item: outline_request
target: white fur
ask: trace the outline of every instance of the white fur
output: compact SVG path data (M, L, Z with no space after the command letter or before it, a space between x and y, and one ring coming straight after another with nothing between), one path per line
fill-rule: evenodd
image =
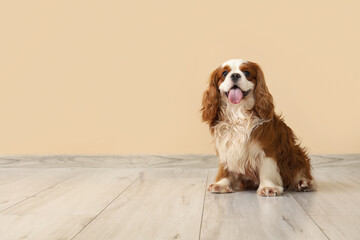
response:
M257 191L258 195L263 196L277 196L282 194L283 193L283 189L282 185L283 185L281 176L280 175L276 161L274 159L267 157L266 157L261 160L259 172L260 182L260 184Z
M222 67L225 67L227 65L234 69L237 68L239 68L241 64L246 63L247 63L247 61L243 59L231 59L227 61L222 64Z
M222 179L215 183L210 185L208 188L209 191L212 192L223 193L227 193L234 192L231 186L231 183L229 179L227 178L222 178Z
M220 163L224 164L227 169L232 172L244 174L246 169L249 168L256 170L259 163L260 159L264 158L265 155L263 151L257 143L249 141L251 132L258 126L265 122L247 111L246 110L245 105L235 105L228 102L220 107L220 110L225 118L214 127L215 143L218 153Z
M281 187L283 185L281 176L280 175L276 161L271 158L265 157L261 159L261 160L259 172L260 180L260 184L259 188L266 187Z
M228 178L223 178L217 182L216 183L217 185L222 186L230 186L231 183L230 182Z

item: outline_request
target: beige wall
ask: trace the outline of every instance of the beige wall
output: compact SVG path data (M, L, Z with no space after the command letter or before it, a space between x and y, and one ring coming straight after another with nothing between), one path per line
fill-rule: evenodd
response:
M288 123L307 147L314 153L360 153L360 99L359 95L360 87L360 26L359 1L167 1L58 1L1 1L0 6L0 111L0 154L115 153L214 153L207 127L200 122L199 108L202 94L211 71L224 61L231 58L243 58L257 62L263 67L269 88L275 99L277 112L282 112Z

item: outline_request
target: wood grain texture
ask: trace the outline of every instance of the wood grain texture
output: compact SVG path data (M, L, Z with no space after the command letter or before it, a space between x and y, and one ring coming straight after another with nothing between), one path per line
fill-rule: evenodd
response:
M354 181L360 174L357 172L338 170L316 170L315 174L318 187L318 191L310 193L301 193L293 192L292 195L307 212L311 215L343 216L360 216L360 194L360 181Z
M46 170L42 169L0 169L0 213L6 209L16 204L32 197L40 192L52 187L73 176L80 171L77 169L67 169L63 170L55 169L50 169Z
M216 172L217 163L214 155L140 155L86 156L79 155L65 156L0 156L0 239L8 240L21 239L194 239L359 239L360 217L360 155L312 155L314 174L318 187L318 191L305 193L285 192L283 196L274 198L266 198L258 197L255 191L245 191L232 194L211 194L205 191L207 185L213 182Z
M127 155L38 155L0 156L0 168L79 168L83 167L88 168L114 168L170 168L174 167L191 168L217 168L217 157L212 154L184 154L178 155L156 154L129 154ZM310 155L311 157L312 165L317 168L327 168L331 167L342 168L352 168L350 167L360 168L360 154L350 154L348 155Z
M0 239L70 239L75 235L94 218L124 190L135 180L139 177L140 170L132 169L122 170L124 169L88 169L46 190L41 192L30 198L4 211L0 215ZM43 181L47 181L47 175L40 177Z
M312 216L312 218L323 231L329 239L336 240L356 240L360 239L360 216L329 216L323 215L321 216Z
M93 168L111 168L115 167L120 168L169 168L173 167L198 168L208 168L217 166L217 159L215 155L209 154L185 154L179 155L153 154L149 155L145 154L131 154L127 155L41 155L37 156L31 155L27 156L23 155L17 156L0 156L0 168L51 168L55 167L57 168L80 167Z
M208 170L194 169L155 169L150 170L135 183L120 197L115 201L97 218L82 231L75 239L184 239L197 239L201 222L203 201Z
M359 231L360 227L360 171L352 165L351 167L337 169L333 168L328 169L324 168L315 169L315 174L318 187L318 191L310 193L292 193L293 196L302 207L330 239L360 239Z

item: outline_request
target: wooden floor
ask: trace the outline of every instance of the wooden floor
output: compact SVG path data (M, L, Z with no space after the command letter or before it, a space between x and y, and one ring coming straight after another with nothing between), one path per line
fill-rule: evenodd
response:
M360 239L360 155L322 155L312 156L315 177L318 185L318 191L306 193L285 192L282 197L266 198L258 197L254 191L247 191L230 194L211 194L205 191L207 185L213 181L216 173L216 158L212 155L185 155L171 156L149 155L123 155L119 156L0 156L0 240L23 239L45 240L56 239L98 239L102 240L113 239L222 239L226 240L241 239Z

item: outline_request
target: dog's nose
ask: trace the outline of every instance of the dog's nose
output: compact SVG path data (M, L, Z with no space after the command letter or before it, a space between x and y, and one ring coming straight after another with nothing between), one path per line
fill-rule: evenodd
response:
M240 80L241 75L238 73L233 73L231 76L232 81L237 82L238 80L239 78Z

